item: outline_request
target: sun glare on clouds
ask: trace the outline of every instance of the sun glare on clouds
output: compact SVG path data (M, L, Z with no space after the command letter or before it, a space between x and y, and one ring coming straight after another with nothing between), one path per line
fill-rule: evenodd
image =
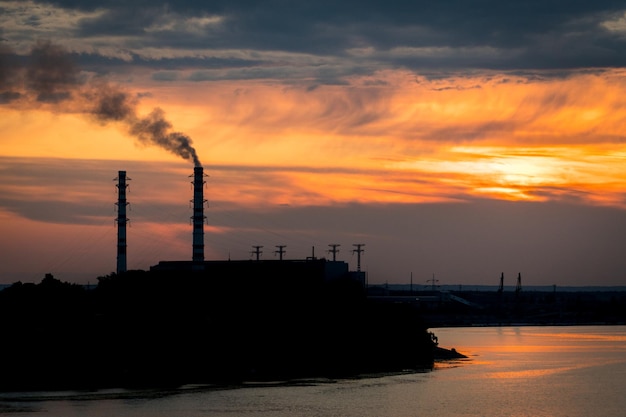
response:
M352 78L349 86L320 86L310 89L265 81L179 82L176 87L146 79L136 90L152 92L141 100L142 114L157 106L163 108L174 129L190 135L203 163L208 165L264 167L266 177L271 167L285 190L292 192L294 197L277 199L292 204L324 204L353 201L423 202L456 199L462 194L500 199L542 201L572 195L595 204L623 205L621 194L625 189L623 134L622 123L626 118L626 85L623 72L617 70L566 78L534 80L500 74L431 80L401 71L383 71L374 76ZM167 154L156 148L139 148L112 126L87 128L102 136L109 134L122 153L140 159L167 158ZM104 142L96 140L92 145L96 149ZM266 195L282 195L275 189ZM247 199L243 190L238 201ZM279 182L265 181L266 186Z
M620 69L561 78L534 79L504 74L452 76L442 79L430 79L404 71L384 71L372 75L350 77L347 85L286 85L270 80L198 82L179 80L176 85L150 78L146 72L127 90L140 99L138 115L146 115L154 108L162 108L172 130L189 136L204 165L240 167L249 171L248 184L222 195L237 202L269 200L277 204L318 205L354 202L403 203L442 201L479 197L513 200L543 201L571 196L596 204L623 205L626 180L624 172L623 123L626 119L626 76ZM39 109L27 113L3 108L4 155L17 156L158 161L176 158L159 147L140 145L115 123L101 125L75 111L67 114ZM263 184L249 173L263 170Z

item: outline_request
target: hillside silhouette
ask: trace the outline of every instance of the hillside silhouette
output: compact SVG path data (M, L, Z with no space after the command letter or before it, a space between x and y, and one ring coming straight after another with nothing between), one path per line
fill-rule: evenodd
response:
M432 335L410 305L369 303L363 286L351 279L320 281L315 274L294 277L287 274L276 274L270 278L255 276L214 276L209 279L204 273L182 272L129 271L123 274L100 277L96 288L89 290L78 285L61 282L48 273L39 284L16 283L0 292L0 313L5 319L3 329L1 390L86 389L121 387L173 386L192 383L235 383L252 380L272 380L306 377L343 377L362 373L432 368L436 345Z

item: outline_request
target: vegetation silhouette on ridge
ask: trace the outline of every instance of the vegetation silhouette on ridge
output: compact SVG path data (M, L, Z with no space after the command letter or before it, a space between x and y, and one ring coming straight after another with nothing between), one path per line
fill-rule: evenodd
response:
M409 305L369 303L362 284L350 279L321 280L313 273L295 277L288 274L277 273L270 277L246 276L214 276L208 279L204 273L174 271L164 272L139 270L99 277L96 289L61 282L48 273L39 284L16 283L0 292L0 313L4 318L0 390L73 389L92 389L110 387L176 386L191 383L234 383L253 380L270 380L306 377L345 377L366 373L432 368L436 343L417 313Z

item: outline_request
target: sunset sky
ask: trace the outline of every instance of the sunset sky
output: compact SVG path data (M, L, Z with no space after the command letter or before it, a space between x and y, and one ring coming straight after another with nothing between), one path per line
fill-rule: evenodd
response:
M622 1L567 2L563 1L306 1L237 0L43 1L0 1L0 283L40 282L46 272L66 282L89 283L116 270L116 176L123 169L129 178L128 268L146 269L162 260L191 260L191 211L193 160L187 151L194 150L206 173L205 259L250 259L254 245L263 245L263 259L276 259L276 245L285 245L287 259L328 256L329 244L340 244L338 257L356 270L355 244L363 244L362 264L370 283L421 283L436 277L439 284L498 285L501 272L510 286L521 272L524 285L626 285L626 4ZM185 148L167 149L145 131L158 127L160 136Z

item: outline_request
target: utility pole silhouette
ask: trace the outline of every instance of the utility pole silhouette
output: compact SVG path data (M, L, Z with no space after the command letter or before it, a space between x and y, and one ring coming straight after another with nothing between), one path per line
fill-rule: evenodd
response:
M364 244L352 244L357 248L353 250L353 253L357 253L357 272L360 272L361 270L361 253L365 252L363 251L365 250L361 248L366 245Z
M336 261L336 255L339 251L337 248L341 245L339 244L330 244L327 246L329 246L333 249L330 249L326 252L331 253L332 253L332 260L335 261Z
M522 273L518 273L516 288L515 291L517 296L522 290L521 275L521 274Z
M283 261L283 255L286 251L283 249L287 246L285 245L276 245L278 246L274 246L279 249L273 252L276 254L279 254L279 260Z
M435 291L435 283L439 281L440 280L435 279L435 275L433 272L433 276L432 279L426 281L432 283L432 291Z
M262 252L260 249L264 247L262 246L252 246L255 250L250 253L256 255L256 261L259 261L260 259L260 254L262 254Z

